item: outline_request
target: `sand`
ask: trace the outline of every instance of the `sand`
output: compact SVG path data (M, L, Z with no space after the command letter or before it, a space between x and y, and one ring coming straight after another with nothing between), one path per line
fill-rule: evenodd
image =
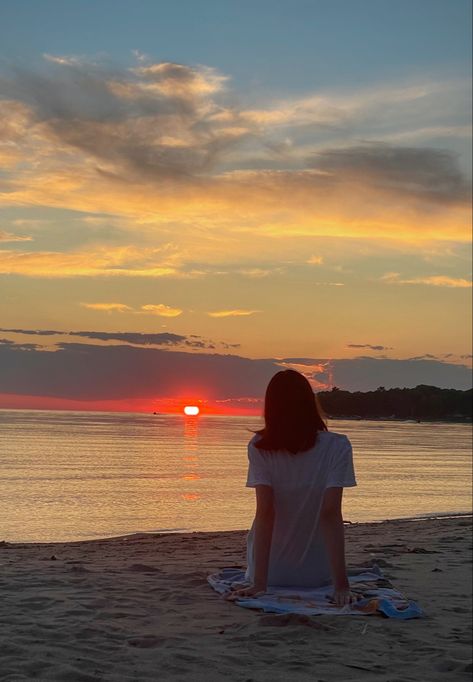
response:
M319 616L303 619L264 615L222 600L206 583L206 575L224 566L244 566L246 531L139 535L95 541L47 544L0 544L2 599L0 609L0 679L80 681L104 680L261 681L320 681L380 680L392 682L470 680L471 674L471 519L463 517L412 521L390 521L379 524L355 524L347 526L347 552L349 565L369 564L376 559L395 586L426 609L426 618L401 622L380 616L350 617Z

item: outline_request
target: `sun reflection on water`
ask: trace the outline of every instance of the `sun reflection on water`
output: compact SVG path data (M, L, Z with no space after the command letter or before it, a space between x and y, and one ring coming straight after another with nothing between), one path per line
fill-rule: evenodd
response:
M198 449L199 420L191 417L184 418L184 453L182 457L183 469L180 479L187 482L196 481L202 478L199 472L200 465ZM181 493L181 498L189 502L198 501L201 497L200 493L193 490L186 490Z

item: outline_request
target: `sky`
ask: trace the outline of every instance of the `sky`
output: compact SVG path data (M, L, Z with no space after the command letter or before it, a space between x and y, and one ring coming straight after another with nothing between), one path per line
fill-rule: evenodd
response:
M184 401L200 401L210 411L258 411L267 380L280 368L293 367L304 373L317 391L337 386L351 390L426 384L464 389L471 387L471 2L462 0L267 0L135 1L5 0L0 11L0 407L172 410Z

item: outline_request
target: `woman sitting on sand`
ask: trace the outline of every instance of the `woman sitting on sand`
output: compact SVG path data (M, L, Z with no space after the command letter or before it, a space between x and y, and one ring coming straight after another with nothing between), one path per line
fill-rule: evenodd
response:
M341 509L343 487L356 486L351 445L346 435L329 432L321 416L315 396L307 379L296 371L286 370L277 373L270 381L266 391L264 413L265 427L252 438L248 446L249 465L247 485L256 489L256 515L247 539L247 565L246 578L251 586L233 591L227 598L233 599L258 595L267 591L268 586L316 587L334 583L334 602L339 606L352 603L358 597L350 592L345 563L343 518Z

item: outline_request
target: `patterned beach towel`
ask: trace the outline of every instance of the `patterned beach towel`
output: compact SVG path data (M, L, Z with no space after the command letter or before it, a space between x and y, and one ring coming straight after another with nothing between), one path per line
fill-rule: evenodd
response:
M245 608L258 609L271 613L292 613L308 615L328 614L333 615L367 615L379 613L391 618L404 619L418 618L424 615L420 607L413 601L407 599L393 587L389 580L384 576L378 565L368 568L353 569L349 571L350 589L362 597L355 604L338 607L330 601L333 590L331 585L317 588L285 587L270 587L266 593L257 597L245 597L234 601L237 605ZM235 589L249 584L245 579L245 571L239 568L228 567L208 576L207 580L213 589L224 597Z

